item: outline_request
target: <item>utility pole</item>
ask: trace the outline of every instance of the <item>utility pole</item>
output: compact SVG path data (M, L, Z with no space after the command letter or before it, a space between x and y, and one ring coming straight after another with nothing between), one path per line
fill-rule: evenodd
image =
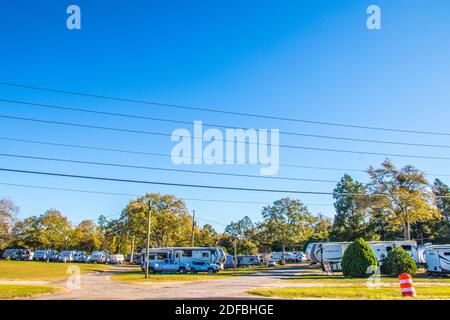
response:
M148 279L149 269L149 253L150 241L150 237L151 217L151 211L152 203L151 198L148 202L148 210L147 236L146 250L145 257L145 279Z
M237 272L236 268L237 268L238 259L237 252L237 240L235 237L234 242L234 257L233 262L234 266L234 270L235 274Z
M193 210L192 220L192 224L191 241L192 245L190 246L194 247L195 245L195 237L194 233L195 225L195 210Z

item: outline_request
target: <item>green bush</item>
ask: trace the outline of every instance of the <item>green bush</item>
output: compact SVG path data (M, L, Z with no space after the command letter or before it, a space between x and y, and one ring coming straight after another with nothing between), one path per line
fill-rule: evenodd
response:
M408 273L413 275L417 272L417 267L414 261L410 255L401 247L396 247L388 253L387 257L385 258L383 262L381 271L385 274L392 274L397 276L403 273Z
M354 277L361 278L370 276L375 271L378 266L378 262L376 257L372 250L367 243L362 239L360 238L348 246L344 253L341 264L344 276ZM371 268L369 267L374 266Z

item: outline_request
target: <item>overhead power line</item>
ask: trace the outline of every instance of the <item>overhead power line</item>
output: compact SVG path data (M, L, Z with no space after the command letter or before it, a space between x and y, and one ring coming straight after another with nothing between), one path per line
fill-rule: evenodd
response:
M153 117L111 112L101 111L76 107L58 106L47 104L6 99L0 99L0 102L4 102L14 104L26 105L26 106L46 108L78 112L111 116L136 119L155 121L187 125L192 125L192 122L180 120ZM366 139L344 137L325 135L321 135L304 133L283 131L280 130L280 134L295 136L344 141L394 145L399 145L419 147L446 148L450 148L450 145L432 144L418 143L393 141ZM228 129L240 129L247 130L252 128L242 127L229 126L221 124L208 123L202 122L204 126Z
M360 196L388 196L388 194L347 193L324 192L320 191L307 191L293 190L271 189L255 188L235 187L211 185L195 184L175 183L156 181L137 180L116 178L81 175L69 174L50 172L36 171L16 169L6 168L0 168L0 171L27 174L51 176L70 178L94 180L142 184L157 185L180 187L226 190L241 191L257 192L280 193L301 194L322 195L344 195L351 196L349 195ZM450 196L434 196L437 198L450 198Z
M104 130L109 131L124 132L128 133L161 136L171 137L173 135L167 133L120 128L91 125L67 122L53 121L41 119L21 117L0 115L0 118L23 121L35 122L58 125ZM429 156L421 155L400 154L371 152L367 151L361 151L337 149L323 148L309 147L290 145L271 145L283 148L317 151L340 153L355 154L374 155L388 157L398 157L413 158L435 160L450 160L450 157ZM245 143L258 145L258 143L247 141L236 141L236 143ZM203 138L197 137L192 137L182 136L180 137L191 138L200 140ZM226 140L221 139L217 139L214 141L219 141L226 142Z
M91 194L97 194L117 196L136 197L141 197L142 195L137 194L121 193L100 191L80 189L65 188L53 187L38 185L21 184L0 182L0 185L16 187L28 188L48 190L52 190L70 192L84 193ZM269 202L253 201L230 200L216 199L194 198L187 198L183 197L182 200L189 201L209 202L218 203L244 204L254 204L267 205ZM311 203L307 203L303 205L310 206L334 206L331 204Z
M84 145L68 144L51 142L39 140L22 139L6 137L1 137L0 135L0 140L23 143L61 147L91 150L112 152L121 153L132 154L136 154L146 156L151 156L171 158L171 154L164 154L151 152L123 149L100 147ZM298 168L305 169L309 169L330 171L359 172L364 173L368 170L361 169L345 168L329 167L311 166L291 164L281 163L280 167ZM434 173L425 173L426 175L448 177L450 176L450 174ZM237 164L248 164L245 162L237 161ZM203 160L215 160L210 158L203 158ZM177 157L183 159L190 159L185 157ZM200 158L193 157L194 160Z
M350 124L344 123L329 122L278 116L252 113L237 112L206 107L191 106L187 105L163 103L154 101L118 97L82 92L78 91L64 90L16 83L1 81L0 85L28 89L36 90L55 93L82 96L87 97L114 101L127 102L148 105L173 108L177 109L192 110L237 116L241 116L276 120L300 123L305 123L317 125L344 127L358 129L374 130L378 131L407 133L433 135L450 136L450 133L407 129L402 129L383 127Z
M328 183L336 183L339 181L333 180L318 179L298 178L284 177L270 176L266 176L245 174L229 173L215 172L196 170L189 170L170 168L153 167L147 166L130 165L114 163L110 163L78 160L35 156L14 154L0 153L0 156L5 157L39 160L59 162L70 163L104 166L115 167L138 169L161 171L178 172L196 174L214 175L225 176L242 177L249 178L272 179L278 180L301 181L315 182Z

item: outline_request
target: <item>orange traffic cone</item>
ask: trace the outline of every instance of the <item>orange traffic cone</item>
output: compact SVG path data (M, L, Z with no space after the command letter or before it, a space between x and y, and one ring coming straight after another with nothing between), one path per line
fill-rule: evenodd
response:
M407 273L402 273L398 278L400 283L400 287L402 292L402 296L405 297L416 297L416 293L414 288L411 276Z

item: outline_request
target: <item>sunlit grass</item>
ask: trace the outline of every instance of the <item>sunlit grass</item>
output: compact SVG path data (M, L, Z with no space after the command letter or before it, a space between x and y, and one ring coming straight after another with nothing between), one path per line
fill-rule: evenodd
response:
M56 292L58 290L52 287L42 286L17 285L0 285L0 299L7 299L20 298L29 297L37 294L52 293Z
M92 264L81 264L44 262L24 261L0 261L0 280L39 280L43 281L60 280L65 279L68 275L67 270L70 265L79 266L81 274L96 271L103 271L112 268L108 265Z

